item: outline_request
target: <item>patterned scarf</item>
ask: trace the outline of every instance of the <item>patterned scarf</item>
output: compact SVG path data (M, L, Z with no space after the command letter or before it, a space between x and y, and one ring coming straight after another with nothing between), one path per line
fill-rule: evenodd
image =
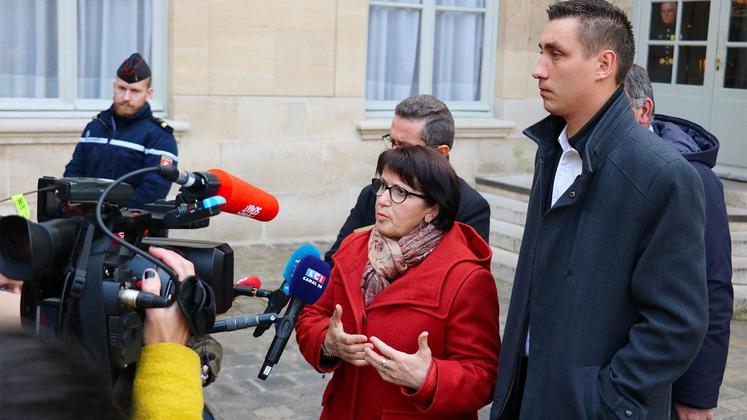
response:
M413 231L397 240L386 238L374 227L368 243L368 261L361 280L361 288L364 298L365 305L368 306L381 291L390 285L391 281L398 277L408 270L423 261L436 247L443 236L444 232L423 220Z

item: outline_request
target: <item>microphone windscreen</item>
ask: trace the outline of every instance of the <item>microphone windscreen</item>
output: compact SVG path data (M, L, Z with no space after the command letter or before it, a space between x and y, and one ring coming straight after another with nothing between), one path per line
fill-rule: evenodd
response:
M294 297L303 301L308 304L314 304L322 295L327 286L331 269L329 264L317 257L311 256L305 256L300 261L293 272L289 286L289 296Z
M269 221L277 216L279 209L279 204L276 198L270 194L240 179L221 169L210 169L206 171L216 176L220 184L217 194L225 198L227 203L221 206L222 211L262 221Z
M320 251L314 246L310 244L303 244L293 252L288 261L283 272L283 277L288 283L290 280L292 275L295 268L302 258L306 256L313 256L317 258L321 258ZM287 295L287 289L286 292Z
M235 285L239 285L249 287L258 288L256 289L261 288L262 283L260 278L256 276L249 276L236 282Z

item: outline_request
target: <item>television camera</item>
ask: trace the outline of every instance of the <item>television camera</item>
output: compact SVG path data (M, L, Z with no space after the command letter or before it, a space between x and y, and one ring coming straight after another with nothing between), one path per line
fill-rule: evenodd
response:
M96 362L109 366L113 381L139 358L143 331L143 309L179 304L194 335L260 326L265 329L277 322L276 338L268 352L268 358L260 375L264 379L280 356L303 303L300 299L317 299L322 292L299 292L298 303L294 306L294 296L284 318L277 314L289 301L287 291L234 290L233 251L229 244L198 240L173 239L166 237L169 229L195 229L209 226L209 219L224 210L265 221L273 219L278 211L277 201L271 196L220 170L190 173L168 166L143 168L127 174L115 181L90 178L63 178L43 177L38 180L37 224L15 215L0 218L0 272L8 277L24 281L21 302L22 323L35 328L39 334L47 333L78 341ZM149 171L157 171L165 178L182 185L174 201L160 200L138 209L126 208L133 195L132 187L123 181ZM232 318L215 322L215 316L231 308L233 297L240 294L270 298L276 304L262 314ZM144 251L151 245L175 250L195 265L196 276L181 282L170 268ZM139 290L139 281L147 268L156 268L162 281L160 297ZM250 188L253 195L249 201L237 196L237 190ZM298 283L295 289L302 290L304 286Z

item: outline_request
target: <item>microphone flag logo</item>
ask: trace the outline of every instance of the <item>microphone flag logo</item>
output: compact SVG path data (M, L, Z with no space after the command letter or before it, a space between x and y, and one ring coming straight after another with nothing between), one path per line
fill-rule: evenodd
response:
M253 218L255 218L263 209L262 207L254 205L255 204L251 204L236 214L239 214L237 215Z
M326 279L324 275L316 271L311 268L307 268L304 278L304 280L318 288L322 288Z

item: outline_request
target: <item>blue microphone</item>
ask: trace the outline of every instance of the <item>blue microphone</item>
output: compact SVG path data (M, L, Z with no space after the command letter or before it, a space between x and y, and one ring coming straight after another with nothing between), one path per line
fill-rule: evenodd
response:
M297 248L290 257L283 271L283 283L280 288L272 292L269 297L268 304L263 314L275 313L279 314L284 307L288 304L289 298L289 285L294 269L301 259L306 256L314 256L320 259L320 252L317 248L310 244L305 244ZM269 327L269 325L259 325L253 332L253 337L260 337Z
M284 281L282 287L283 292L287 295L289 294L289 283L292 275L297 265L304 256L313 256L321 260L321 255L319 250L311 244L304 244L299 247L292 255L287 263L283 273Z
M292 274L289 286L290 303L282 319L276 322L276 334L266 355L264 363L258 375L259 379L266 380L271 372L274 365L278 362L295 326L297 319L306 303L313 304L321 297L329 282L330 266L318 257L308 255L300 260Z

